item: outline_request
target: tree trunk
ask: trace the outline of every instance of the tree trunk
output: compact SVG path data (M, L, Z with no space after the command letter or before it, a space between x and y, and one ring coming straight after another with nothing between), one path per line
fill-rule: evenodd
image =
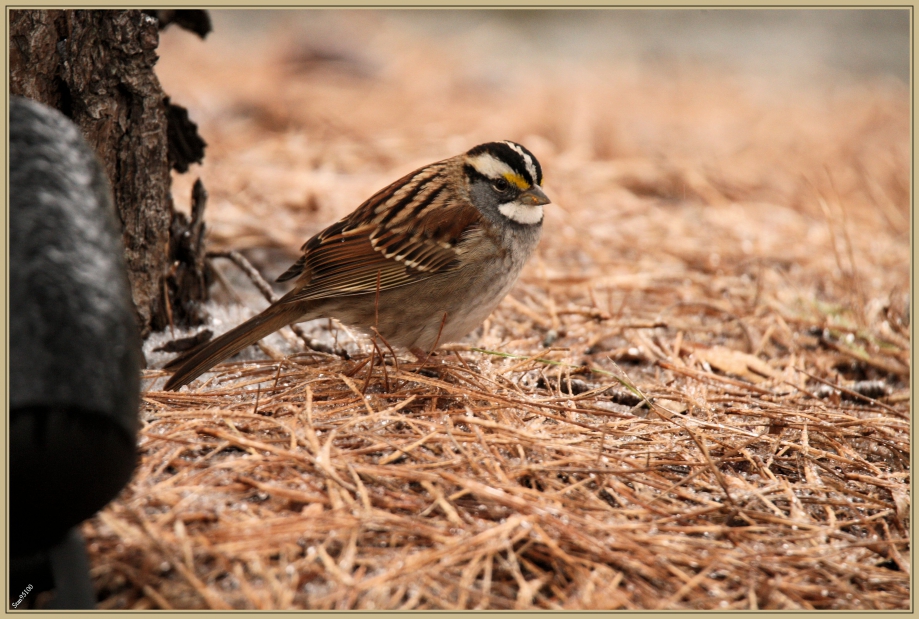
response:
M174 297L185 293L175 290L174 242L170 237L170 226L176 229L170 189L170 166L176 163L175 146L170 157L169 115L176 117L153 70L159 40L157 19L136 10L11 10L10 15L10 91L57 108L74 121L97 154L111 182L117 214L123 226L123 239L132 295L142 336L171 324L198 323L197 305ZM204 145L185 115L185 121L199 143L199 158L185 156L184 163L201 160ZM192 296L200 300L207 287L187 286Z

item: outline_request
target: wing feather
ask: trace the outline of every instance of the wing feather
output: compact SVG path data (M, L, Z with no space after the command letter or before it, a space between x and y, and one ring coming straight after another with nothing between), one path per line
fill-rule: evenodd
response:
M457 194L456 182L447 182L462 173L461 162L456 157L428 166L406 176L374 195L349 216L330 226L307 241L302 248L304 255L277 280L297 279L297 286L283 299L287 302L374 293L378 284L381 290L399 287L453 268L457 265L464 243L480 225L481 217L466 195Z

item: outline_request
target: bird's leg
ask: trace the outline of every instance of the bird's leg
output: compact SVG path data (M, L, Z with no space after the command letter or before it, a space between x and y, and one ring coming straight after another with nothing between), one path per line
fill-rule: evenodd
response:
M426 352L418 347L413 347L409 349L412 355L416 358L420 365L414 370L417 373L434 378L439 378L439 370L435 368L431 368L429 369L425 367L430 359L435 354L433 350Z
M422 349L418 347L413 347L409 349L409 350L416 359L416 361L423 364L427 359L427 358L433 354L433 351L427 352Z

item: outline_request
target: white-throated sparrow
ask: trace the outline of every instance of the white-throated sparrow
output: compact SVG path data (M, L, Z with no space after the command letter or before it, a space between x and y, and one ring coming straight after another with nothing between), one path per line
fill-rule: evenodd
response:
M311 238L302 246L303 256L276 281L296 280L294 288L259 314L208 343L181 362L164 389L179 389L219 362L273 332L292 323L328 317L367 331L373 326L390 344L411 350L417 356L442 343L458 340L480 324L514 285L523 266L539 241L544 205L550 202L541 188L542 170L534 155L517 143L507 141L482 144L463 154L424 167L401 178L372 196L352 213Z

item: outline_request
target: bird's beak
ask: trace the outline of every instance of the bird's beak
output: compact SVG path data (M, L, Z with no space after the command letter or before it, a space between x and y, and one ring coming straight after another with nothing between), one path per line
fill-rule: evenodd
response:
M518 197L517 202L521 204L533 206L548 204L552 202L538 185L533 185L531 188L521 193Z

